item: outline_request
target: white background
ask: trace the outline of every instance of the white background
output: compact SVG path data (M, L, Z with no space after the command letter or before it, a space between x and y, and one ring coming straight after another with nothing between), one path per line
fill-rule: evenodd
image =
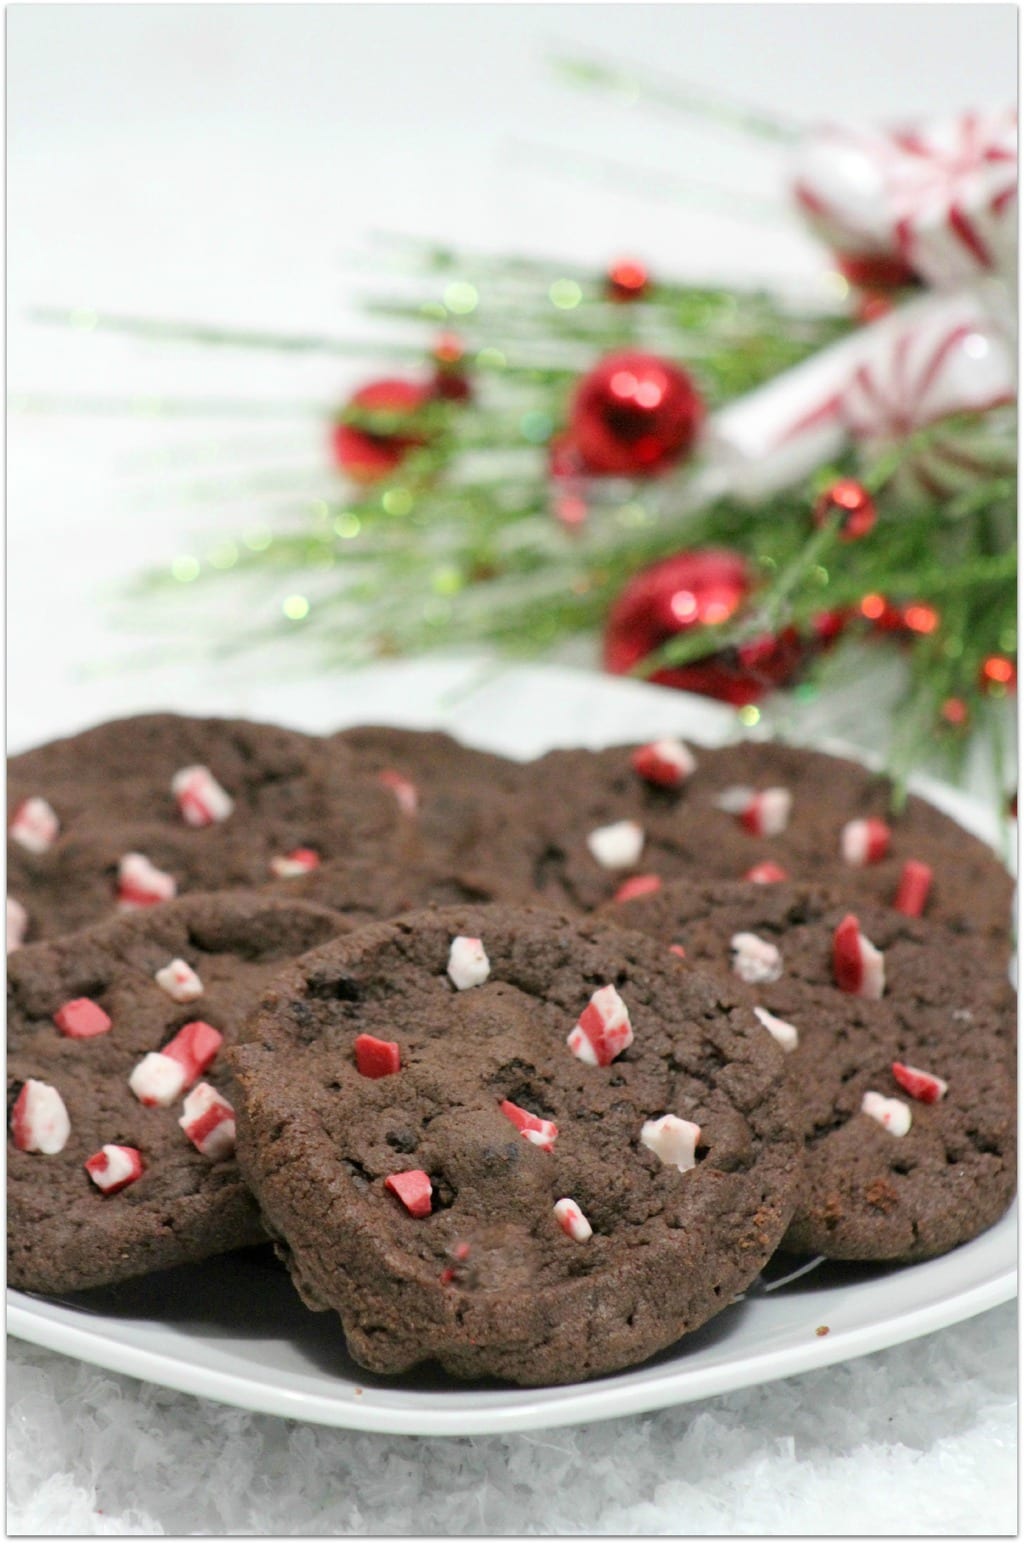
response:
M252 520L256 499L202 499L214 457L237 476L264 465L314 469L323 457L322 430L309 420L245 425L20 412L25 396L240 396L327 404L373 366L138 343L28 323L31 307L48 305L275 328L368 331L355 306L357 289L374 278L345 264L376 229L411 232L497 251L529 251L600 267L620 253L639 255L664 273L826 282L825 255L786 210L785 157L778 148L663 111L566 88L548 65L553 50L593 51L669 72L712 96L747 102L801 124L825 118L901 119L1014 99L1017 15L1011 5L430 5L14 5L8 12L9 542L9 738L13 749L118 712L158 705L246 708L245 678L185 660L185 641L163 640L159 669L148 669L116 602L121 581ZM663 177L666 197L638 196L566 173L567 155L584 151ZM732 209L715 210L671 192L672 182L719 184L736 194ZM779 202L776 222L755 218L744 193ZM521 154L522 145L546 150L545 162Z

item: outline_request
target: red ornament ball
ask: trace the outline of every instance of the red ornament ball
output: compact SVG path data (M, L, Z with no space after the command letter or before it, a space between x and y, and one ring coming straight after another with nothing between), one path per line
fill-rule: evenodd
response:
M754 589L754 576L744 558L731 550L710 548L681 553L657 563L633 576L615 603L609 616L604 639L604 665L609 672L624 674L661 645L697 626L726 622L737 613ZM769 691L792 680L804 659L804 649L794 628L787 628L780 634L754 639L737 649L725 650L694 663L662 669L648 678L657 683L710 696L740 706L757 701Z
M1001 696L1016 689L1017 681L1017 670L1014 661L1003 655L991 655L983 661L979 674L979 684L986 695Z
M619 260L609 269L606 281L606 292L609 299L621 302L627 302L643 298L650 288L650 282L647 270L641 263L629 260Z
M664 472L692 451L704 419L704 404L689 376L670 361L639 351L624 351L606 357L579 381L571 407L569 433L587 471L595 475L649 476Z
M822 526L838 512L841 517L838 532L839 538L844 541L858 540L869 534L877 521L877 512L873 500L861 484L853 479L840 479L825 490L816 503L813 517L816 525Z
M350 398L349 405L369 415L379 414L388 424L387 429L378 430L343 422L334 425L332 431L332 447L336 463L356 482L371 483L386 477L395 471L409 451L427 444L423 431L404 430L401 426L402 418L412 418L433 396L432 387L397 378L386 378L367 383Z

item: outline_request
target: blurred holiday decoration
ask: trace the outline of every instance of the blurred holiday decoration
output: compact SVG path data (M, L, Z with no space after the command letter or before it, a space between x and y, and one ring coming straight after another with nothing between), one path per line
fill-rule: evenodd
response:
M377 248L374 271L395 281L366 302L369 316L392 327L373 348L378 373L324 416L323 486L314 498L281 480L278 523L222 539L212 552L181 554L142 585L149 603L163 591L201 591L204 583L251 585L252 632L225 645L240 649L300 628L326 665L463 645L519 657L546 651L577 633L602 637L605 668L724 699L756 722L755 704L776 689L827 684L847 646L895 651L906 661L906 696L891 764L896 775L943 744L955 754L1016 688L1016 114L994 110L892 129L797 126L598 61L561 61L577 84L697 115L711 127L755 135L780 147L787 210L822 241L840 299L812 304L769 292L675 282L630 256L586 273L536 258L487 256L395 237ZM96 315L92 327L209 347L370 358L367 345L327 334L299 337Z

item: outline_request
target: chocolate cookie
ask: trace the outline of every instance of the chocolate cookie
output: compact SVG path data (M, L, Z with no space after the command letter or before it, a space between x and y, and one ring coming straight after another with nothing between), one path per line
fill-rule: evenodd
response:
M461 907L426 911L365 928L308 955L281 974L251 1022L252 1040L231 1054L240 1090L238 1158L307 1305L339 1313L352 1356L372 1370L396 1374L431 1358L458 1377L498 1376L520 1384L565 1383L641 1362L726 1306L762 1268L791 1216L800 1155L779 1051L726 984L705 981L641 935L535 908Z
M891 812L889 782L855 762L776 742L749 741L723 748L692 747L692 760L674 768L668 750L623 746L597 752L569 750L551 752L528 768L528 833L534 832L534 875L537 889L550 900L589 910L609 899L625 881L652 874L669 879L738 879L767 863L793 880L836 884L850 899L894 904L909 860L932 871L922 900L927 916L1009 958L1012 880L992 850L926 801L912 795L899 815Z
M891 909L855 903L858 928L835 934L851 911L850 903L822 887L733 883L697 885L674 883L656 893L608 908L623 924L685 951L686 962L728 981L766 1014L765 1030L792 1044L785 1067L799 1102L807 1155L803 1194L783 1243L786 1249L848 1259L915 1260L945 1252L991 1226L1007 1209L1015 1189L1014 1001L1008 980L975 945ZM849 990L862 963L869 968L860 990L883 989L877 1000ZM870 952L860 960L857 932L881 955L881 980Z
M56 936L110 917L117 907L155 903L178 893L257 887L290 864L356 858L398 861L409 838L391 796L375 779L359 772L351 755L311 736L244 721L155 714L115 721L12 758L9 773L8 889L27 914L27 939Z
M57 1293L106 1284L262 1239L256 1207L241 1181L231 1150L229 1119L202 1090L204 1084L232 1104L234 1096L222 1046L235 1042L259 993L286 961L338 934L342 920L323 908L238 893L185 899L61 939L24 947L10 959L8 1001L8 1283L24 1290ZM192 1139L181 1126L184 1113L199 1111L199 1124L191 1120ZM155 1091L170 1104L145 1105Z
M342 746L363 774L374 776L390 789L409 819L419 861L441 881L449 879L454 887L449 895L422 890L419 900L529 901L532 893L532 873L528 848L521 840L522 796L527 774L522 763L464 745L447 733L380 726L360 726L341 731L331 742Z

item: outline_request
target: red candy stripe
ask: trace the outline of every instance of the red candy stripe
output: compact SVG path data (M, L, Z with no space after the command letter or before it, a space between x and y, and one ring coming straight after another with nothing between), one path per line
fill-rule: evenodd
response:
M625 902L649 894L655 893L661 889L663 881L658 875L650 874L635 876L625 881L616 891L613 896L614 902Z
M501 1112L521 1133L530 1142L545 1151L551 1152L559 1131L555 1123L532 1114L507 1099L500 1102Z
M909 917L918 917L922 916L926 906L933 878L933 870L928 864L910 858L904 865L896 895L893 904L896 910Z
M385 1187L395 1194L409 1213L415 1217L421 1218L430 1214L432 1209L432 1185L429 1177L423 1170L411 1170L389 1175L385 1180Z
M86 997L67 1001L54 1015L54 1022L61 1033L71 1038L89 1038L110 1031L112 1020L97 1003Z
M183 1026L168 1044L161 1048L161 1054L179 1063L186 1072L188 1083L193 1082L207 1070L215 1058L223 1041L222 1033L203 1021L194 1021Z
M357 1071L363 1076L373 1079L379 1079L399 1072L401 1065L400 1046L395 1042L387 1042L367 1034L359 1034L352 1045Z
M948 1090L948 1083L934 1074L894 1061L891 1069L894 1078L901 1088L913 1098L925 1104L936 1104Z

